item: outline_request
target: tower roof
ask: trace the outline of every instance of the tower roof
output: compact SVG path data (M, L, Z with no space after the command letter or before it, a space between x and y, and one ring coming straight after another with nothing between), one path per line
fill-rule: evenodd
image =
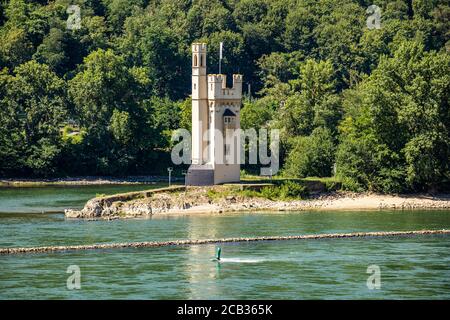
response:
M231 111L230 109L226 109L224 112L223 116L226 117L224 116L232 117L236 117L236 114Z

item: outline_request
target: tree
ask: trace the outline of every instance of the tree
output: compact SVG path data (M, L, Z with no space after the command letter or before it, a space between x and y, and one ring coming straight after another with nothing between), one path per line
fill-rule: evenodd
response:
M125 111L120 111L114 108L110 121L109 130L113 136L117 143L126 145L130 142L133 137L133 134L131 126L130 117L129 113Z
M47 163L51 169L48 174L115 174L152 172L158 165L166 166L169 135L177 127L191 127L190 102L191 44L200 40L208 43L208 68L210 73L217 72L219 43L225 43L222 71L228 74L238 72L244 75L244 91L251 85L251 96L245 99L241 114L242 128L258 127L281 129L280 165L287 159L293 164L301 162L300 145L304 148L318 129L330 133L334 145L340 144L336 155L338 173L347 187L388 192L443 189L450 184L448 165L448 92L449 12L448 1L376 0L382 12L381 29L368 29L366 25L368 1L347 0L182 0L101 0L71 1L81 7L81 29L66 30L68 0L47 1L7 0L0 3L0 174L30 175L44 172ZM31 114L35 112L29 105L41 106L48 101L56 105L56 96L64 100L65 116L51 112L45 116L44 123L58 123L62 129L47 132ZM46 73L62 90L56 95L41 78ZM36 73L20 76L14 72L20 66ZM25 90L22 99L19 89Z
M2 40L0 44L0 60L3 61L4 66L9 66L7 67L13 68L27 61L31 58L32 50L32 45L30 41L29 41L25 32L22 28L12 27L8 29L0 29L0 36Z
M126 18L132 15L133 11L137 11L142 8L144 4L144 0L103 0L106 6L108 17L109 22L114 30L118 31L122 29L123 23L125 22Z
M276 109L276 105L269 99L260 99L256 100L244 100L243 106L241 112L241 129L249 129L253 128L258 131L258 130L267 126L269 122L273 118L274 110Z
M147 123L143 103L149 81L143 68L127 68L124 59L117 55L111 50L104 50L100 49L90 54L85 60L80 72L69 82L69 95L75 106L75 111L80 121L81 127L86 131L85 148L86 165L94 163L98 173L109 173L124 170L134 163L141 150L149 150L154 142Z
M145 14L139 16L131 18L126 21L124 34L118 41L118 49L123 55L129 65L136 66L144 66L147 71L147 76L151 81L150 85L153 95L163 96L167 95L172 98L180 98L188 86L190 59L179 51L178 44L179 40L177 35L170 29L165 26L159 21L155 21L151 15Z
M399 47L392 58L382 58L377 69L360 86L356 95L351 95L346 104L352 106L347 109L345 120L341 126L343 140L338 153L338 173L346 181L350 181L349 186L356 185L360 188L389 192L409 190L434 189L448 181L450 153L448 92L450 85L449 67L450 59L446 53L424 52L424 45L413 41L405 41Z
M186 99L180 102L179 101L181 113L180 116L180 128L182 128L191 131L192 119L192 100L190 97Z
M213 33L208 38L203 40L208 44L208 65L210 72L214 73L215 71L218 73L220 42L223 42L224 52L223 51L222 70L222 74L241 73L249 67L245 62L248 59L245 59L246 55L244 45L244 40L240 34L229 31L223 31L221 32Z
M285 169L284 173L289 176L300 177L314 176L319 177L326 177L331 176L334 161L335 147L331 133L327 128L319 127L314 130L310 136L301 136L292 138L291 143L293 145L286 160Z
M298 135L307 135L311 134L314 128L320 126L326 126L333 134L336 130L337 124L341 117L340 104L339 98L335 94L335 83L333 80L334 74L331 62L327 61L320 61L308 60L300 66L299 78L290 81L293 92L287 99L280 109L278 120L279 126L287 138Z
M321 22L314 30L316 36L317 48L315 55L317 59L323 60L327 59L331 61L335 69L337 83L339 87L347 87L350 83L350 76L353 71L357 73L361 71L361 66L359 62L360 51L358 47L358 43L365 25L365 17L364 9L360 6L352 1L333 2L329 8L320 8L326 12Z
M316 16L313 13L308 7L299 6L289 12L285 20L286 27L283 36L284 45L288 50L293 51L300 50L303 52L311 52L312 49L316 47L314 36L314 30L318 23Z
M170 144L171 136L172 132L180 128L181 114L181 103L172 101L167 97L162 98L156 97L151 98L146 105L147 113L149 116L149 122L156 133L154 138L158 140L158 145L163 148L167 148Z
M59 29L52 28L47 36L43 41L41 45L37 48L37 52L33 56L35 60L41 63L47 64L53 71L59 74L63 74L66 69L66 65L68 61L68 58L65 53L64 32Z
M15 151L9 154L4 151L3 158L8 159L2 163L3 170L19 169L25 171L30 170L33 174L44 175L55 173L57 159L60 153L60 135L59 126L65 121L67 113L65 94L65 83L46 65L40 64L34 61L30 61L14 69L14 76L3 76L4 97L1 101L1 126L5 131L2 136L0 149L9 150L13 147ZM18 161L15 165L11 165L11 160Z
M298 52L286 53L275 52L268 55L264 55L258 60L259 72L259 76L263 84L263 88L260 93L263 94L272 94L270 89L282 83L286 83L290 80L293 80L297 76L304 56Z

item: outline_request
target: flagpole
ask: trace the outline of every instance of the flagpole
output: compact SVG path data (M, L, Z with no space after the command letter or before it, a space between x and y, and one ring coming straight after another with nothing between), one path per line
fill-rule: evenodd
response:
M222 74L221 69L221 63L223 56L223 42L220 42L220 46L219 59L219 74Z

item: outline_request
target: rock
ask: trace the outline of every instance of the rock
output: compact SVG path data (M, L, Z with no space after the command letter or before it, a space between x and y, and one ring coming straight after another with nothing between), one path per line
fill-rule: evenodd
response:
M76 210L66 209L65 212L65 216L68 218L80 218L82 216L81 212Z
M226 202L227 201L231 203L236 203L236 197L232 196L227 196L226 198Z

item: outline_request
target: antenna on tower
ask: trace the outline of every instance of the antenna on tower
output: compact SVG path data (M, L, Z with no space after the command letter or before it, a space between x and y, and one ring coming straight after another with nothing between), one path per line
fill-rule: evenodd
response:
M223 57L223 42L220 42L220 46L219 59L219 74L221 74L221 64Z

